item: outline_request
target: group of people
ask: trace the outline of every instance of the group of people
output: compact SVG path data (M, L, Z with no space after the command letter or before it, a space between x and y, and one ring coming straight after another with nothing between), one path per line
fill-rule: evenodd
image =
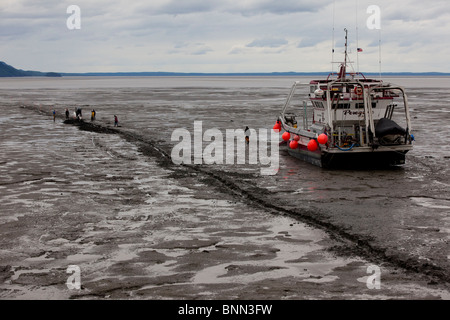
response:
M82 120L82 109L80 108L75 108L74 114L74 118L78 120ZM249 143L250 131L249 127L248 126L244 129L245 135L245 139L247 144ZM91 112L91 121L94 121L96 117L96 111L93 109ZM118 119L117 115L114 115L114 127L118 127ZM66 108L65 115L67 120L69 119L70 115L68 108ZM53 110L53 120L55 123L56 115L56 110Z
M82 109L77 107L76 107L74 112L73 115L74 119L81 120L82 120ZM96 111L93 109L91 112L91 121L94 121L96 118ZM70 116L70 113L68 108L66 108L65 113L66 120L69 120ZM118 125L118 119L117 115L114 115L114 126L117 127ZM52 115L53 113L53 120L55 123L56 117L56 110L53 110Z
M76 107L74 112L72 116L78 120L82 120L82 109L77 107ZM65 111L66 120L68 120L70 117L70 113L67 107ZM92 110L92 113L91 120L94 120L95 118L95 110ZM54 110L53 109L53 113L54 121L56 116L56 111Z

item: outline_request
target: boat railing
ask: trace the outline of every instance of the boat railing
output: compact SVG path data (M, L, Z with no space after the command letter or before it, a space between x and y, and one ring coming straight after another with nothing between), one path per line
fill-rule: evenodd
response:
M292 98L294 97L297 87L303 84L303 83L299 81L295 81L293 85L289 94L286 100L285 104L281 113L278 120L280 121L282 126L284 130L290 133L295 134L306 136L311 138L315 138L318 134L305 130L307 129L298 128L291 126L286 119L286 115L292 116L292 114L286 112L288 108L291 104ZM304 104L305 110L305 114L306 112L306 106Z
M400 86L393 86L389 84L387 85L377 86L370 88L369 87L368 93L369 95L373 92L377 90L398 90L402 93L405 116L405 117L407 128L406 130L409 137L412 129L411 125L411 121L409 112L409 108L407 96L404 88ZM389 112L393 112L393 110Z
M351 79L355 80L355 76L362 76L362 79L367 80L367 79L363 73L359 72L353 72L351 73L345 73L345 75L347 75L351 77L350 79ZM337 80L341 79L338 77L342 74L334 72L333 72L328 75L327 80L328 81L333 80L329 78L337 75L337 77L336 81Z

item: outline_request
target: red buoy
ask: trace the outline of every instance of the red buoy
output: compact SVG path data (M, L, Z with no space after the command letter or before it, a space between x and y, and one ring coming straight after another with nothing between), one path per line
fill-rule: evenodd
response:
M281 126L279 122L277 122L274 126L273 128L274 132L280 132L281 130Z
M298 148L298 144L299 145L297 141L296 140L292 140L289 145L291 149L295 149Z
M294 135L294 140L298 142L300 139L301 138L297 135Z
M318 149L318 145L316 141L313 139L311 139L308 144L307 147L309 151L316 151Z
M284 141L288 141L290 138L290 134L289 132L285 132L284 134L283 132L282 138Z
M325 134L320 134L317 139L317 140L319 143L320 144L326 144L328 141L328 136Z

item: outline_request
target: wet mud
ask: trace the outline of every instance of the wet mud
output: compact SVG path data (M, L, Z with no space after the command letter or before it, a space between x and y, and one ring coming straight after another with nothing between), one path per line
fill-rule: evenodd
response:
M377 263L388 263L395 267L416 273L420 276L430 277L430 283L450 283L450 273L446 269L428 261L417 260L406 255L401 255L387 248L379 247L373 244L370 238L362 237L323 219L318 211L305 208L299 210L283 206L265 198L267 191L257 187L246 188L235 179L243 174L235 175L212 169L194 165L182 164L189 172L198 172L207 177L207 184L216 187L220 193L227 192L254 207L258 207L277 215L286 215L316 228L324 230L334 239L338 239L341 243L331 249L342 255L349 256L359 256ZM81 130L110 134L112 133L119 134L132 143L140 143L140 150L143 154L157 158L160 166L177 170L168 153L157 147L157 142L149 140L132 133L123 133L119 130L115 130L95 124L82 121L67 120L63 123L76 125ZM429 232L439 232L438 228Z
M94 106L100 117L95 122L66 120L60 115L65 106L43 101L40 89L32 93L44 104L2 103L4 110L17 110L16 114L4 120L2 136L7 137L1 161L5 175L0 184L4 212L0 217L2 240L0 256L1 298L144 299L448 299L448 201L444 196L449 184L446 151L428 158L429 154L413 153L406 168L365 172L361 170L329 171L303 164L282 154L279 173L273 177L260 177L259 167L234 166L174 165L169 155L173 144L167 137L175 126L193 130L193 119L204 120L205 127L243 127L236 119L243 118L254 127L270 127L268 118L284 90L272 87L263 92L248 87L237 94L235 88L193 88L178 95L176 90L158 89L147 90L125 89L101 103L98 93L84 92L81 100L90 102L84 113ZM68 290L65 284L68 264L80 265L82 272L82 290ZM380 265L382 272L382 290L368 289L366 282L368 265ZM256 119L234 105L248 104L246 110L263 100L261 115ZM114 127L111 118L102 115L119 113L120 127ZM227 116L212 124L207 120L220 118L226 98ZM150 106L141 106L141 100L133 102L127 99L139 97L143 100L151 98ZM56 107L61 110L55 123L51 120L51 109ZM67 99L72 95L70 91L57 94ZM125 111L120 109L124 103L133 104ZM220 107L211 107L220 100ZM109 90L95 89L106 94Z

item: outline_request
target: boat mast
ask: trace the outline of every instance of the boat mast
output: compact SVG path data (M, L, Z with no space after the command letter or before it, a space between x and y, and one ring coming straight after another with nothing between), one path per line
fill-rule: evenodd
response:
M345 52L344 67L346 67L347 63L347 54L348 38L348 30L345 28L344 30L346 35L345 36Z
M344 63L341 64L340 69L338 76L338 80L343 81L345 81L346 73L347 61L347 57L348 39L348 30L345 28L344 30L346 34L345 37L345 52Z

